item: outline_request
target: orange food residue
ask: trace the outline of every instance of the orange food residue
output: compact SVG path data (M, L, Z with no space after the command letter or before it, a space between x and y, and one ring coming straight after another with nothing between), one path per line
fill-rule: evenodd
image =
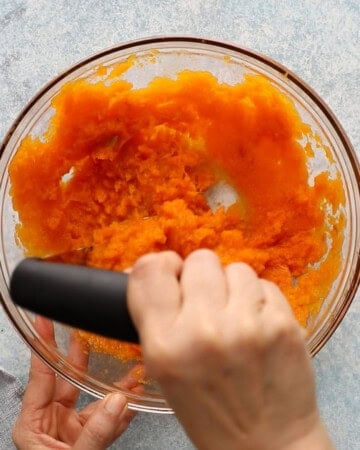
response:
M53 101L54 114L44 137L25 137L10 166L11 192L14 209L19 213L18 238L29 255L42 256L92 246L88 256L88 265L116 270L128 269L143 253L173 249L184 257L194 250L205 247L215 250L224 265L237 261L246 261L262 276L277 283L286 295L300 323L305 325L309 316L317 312L339 271L345 217L338 209L345 202L340 176L322 172L310 184L307 159L313 155L311 144L300 145L301 138L311 135L310 127L303 123L293 103L262 76L245 76L244 81L234 86L222 84L210 73L183 71L176 79L156 78L144 88L134 89L129 82L117 78L134 62L130 59L126 64L114 69L109 83L80 80L66 83ZM123 359L140 358L140 348L84 333L95 350L116 354ZM207 191L219 182L228 183L238 194L238 201L228 208L209 209Z

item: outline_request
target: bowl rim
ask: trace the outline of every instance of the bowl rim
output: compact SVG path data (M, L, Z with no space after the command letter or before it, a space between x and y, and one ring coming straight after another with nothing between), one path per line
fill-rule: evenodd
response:
M344 129L330 108L314 89L293 72L277 61L257 51L227 41L190 35L157 35L131 40L109 47L84 58L63 71L46 83L27 103L15 119L5 135L0 145L0 159L11 138L22 120L31 109L51 88L76 70L90 63L113 53L143 46L167 44L171 43L180 44L198 45L233 52L248 57L269 67L293 83L315 103L329 122L346 151L346 155L349 161L357 182L357 186L360 193L360 167L356 153ZM334 313L332 323L312 351L311 356L315 356L331 337L343 319L353 300L360 284L360 259L358 254L351 283L345 294L346 298L340 308ZM60 375L79 388L97 397L101 395L89 386L85 386L80 382L63 372L52 362L47 360L43 354L30 342L25 333L15 321L6 303L0 293L0 301L8 317L27 345L48 365ZM148 411L160 413L171 413L174 412L159 400L151 405L144 405L132 402L129 397L129 408L140 411ZM145 397L141 400L144 404L149 399ZM358 232L356 238L360 237Z

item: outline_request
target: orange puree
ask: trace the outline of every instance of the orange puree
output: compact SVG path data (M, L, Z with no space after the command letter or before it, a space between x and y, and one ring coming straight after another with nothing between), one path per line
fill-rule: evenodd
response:
M344 222L343 214L334 214L345 201L339 176L323 172L310 183L307 159L313 155L312 142L316 141L308 125L304 124L292 102L262 76L246 76L242 82L234 86L219 83L210 73L183 71L175 79L157 78L144 88L134 89L130 83L115 77L107 83L82 80L67 83L53 101L54 114L44 136L25 138L10 165L11 191L14 208L19 213L18 238L28 254L42 256L90 246L88 265L120 270L130 267L138 257L148 252L172 249L184 257L195 249L206 247L215 250L225 265L238 260L247 262L262 276L279 284L301 324L306 325L307 319L317 312L339 271ZM228 209L221 207L212 212L207 203L206 190L220 182L228 183L239 194L239 200ZM84 334L95 349L115 354L125 359L140 356L138 347ZM128 67L117 67L116 74L121 75ZM306 146L299 144L304 137L309 138Z

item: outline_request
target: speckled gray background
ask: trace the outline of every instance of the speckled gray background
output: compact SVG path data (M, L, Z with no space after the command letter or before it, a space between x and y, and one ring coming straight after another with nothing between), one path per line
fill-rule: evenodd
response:
M70 65L96 51L124 41L145 36L164 34L191 34L231 41L269 55L294 71L314 88L330 106L345 128L356 150L360 151L359 119L360 115L360 0L251 0L182 0L173 1L157 0L90 0L0 0L0 140L4 135L19 111L41 86ZM318 396L322 415L339 450L360 450L360 357L360 301L356 298L343 322L331 340L314 360L318 385ZM191 445L184 435L174 417L140 414L134 421L126 433L113 445L114 449L145 450L192 449ZM21 385L25 385L27 374L29 352L0 310L0 366L19 378ZM0 434L7 433L7 426L3 425Z

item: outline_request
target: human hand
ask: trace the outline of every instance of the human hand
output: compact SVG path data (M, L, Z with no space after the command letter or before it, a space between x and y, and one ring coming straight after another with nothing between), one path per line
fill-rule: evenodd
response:
M147 373L158 381L167 400L195 445L200 449L293 450L308 448L316 450L333 448L319 415L315 397L314 378L310 358L306 350L303 331L297 323L285 298L273 283L260 279L250 267L242 263L232 264L223 269L215 254L207 250L193 252L185 261L172 252L148 255L139 259L130 274L128 293L129 309L140 336Z
M128 410L126 399L121 393L113 393L101 400L93 402L79 412L74 409L80 391L56 375L55 372L45 365L37 356L32 355L28 386L25 392L21 411L13 431L13 439L17 449L22 450L70 449L77 450L104 450L122 434L132 419L134 413ZM85 368L87 364L87 352L84 352L84 342L73 336L70 344L68 357L76 367ZM35 327L44 340L54 344L53 328L52 323L45 319L36 317Z

